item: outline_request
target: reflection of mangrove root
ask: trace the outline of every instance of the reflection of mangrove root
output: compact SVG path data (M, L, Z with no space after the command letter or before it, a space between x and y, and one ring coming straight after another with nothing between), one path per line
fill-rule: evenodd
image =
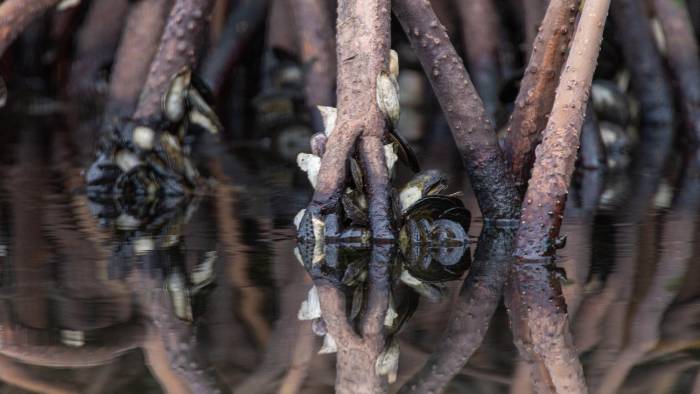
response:
M524 201L520 227L516 235L515 262L512 268L512 275L509 286L509 307L517 344L526 358L543 362L545 375L540 383L539 390L546 390L542 385L549 383L559 392L587 392L586 385L578 355L573 346L560 285L551 266L556 249L562 246L558 240L564 207L576 159L579 138L590 89L610 0L590 0L585 2L568 57L560 79L552 109L541 143L537 149L535 162Z
M482 230L472 266L455 303L445 332L442 339L419 372L410 379L400 391L404 393L441 392L464 367L474 352L481 346L491 319L499 304L507 276L512 254L516 226L505 227L488 225ZM441 371L440 375L434 372Z
M469 267L469 249L458 249L461 253L452 261L432 260L428 251L424 259L410 260L401 254L396 255L392 246L377 247L373 250L329 244L308 254L309 248L300 242L297 250L302 263L313 279L315 284L309 292L307 300L302 303L297 317L302 320L313 320L313 332L325 339L320 354L338 352L338 376L353 380L362 378L367 380L368 388L377 389L385 375L390 383L396 380L398 370L399 346L395 336L417 308L421 295L432 302L439 302L444 296L443 282L458 279ZM364 364L358 363L352 353L364 348L366 352L363 357ZM377 270L383 271L385 276L378 279ZM342 391L343 387L339 380L337 390ZM354 327L360 328L358 333Z

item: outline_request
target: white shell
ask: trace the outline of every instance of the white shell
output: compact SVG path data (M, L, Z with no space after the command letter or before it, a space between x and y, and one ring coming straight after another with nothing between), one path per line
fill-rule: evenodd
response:
M313 188L315 189L317 185L318 175L320 168L321 161L320 157L316 156L312 154L304 153L299 153L297 157L297 164L301 170L307 173L307 176Z
M188 321L192 321L192 311L188 291L185 284L184 276L179 271L174 271L169 274L167 278L167 289L170 296L174 311L178 318Z
M212 134L216 134L220 132L220 128L216 121L205 114L197 110L193 110L188 113L190 122L199 126L206 130Z
M186 109L185 100L188 95L188 92L191 80L191 72L187 69L183 69L174 77L168 90L163 98L163 109L167 119L172 122L179 122L184 117Z
M410 286L419 286L423 284L420 280L411 275L407 270L403 270L400 276L400 280L406 284Z
M417 186L408 187L403 189L399 194L399 199L401 207L402 212L404 212L411 206L417 202L422 196L422 190Z
M394 77L394 78L398 78L399 72L399 58L398 54L395 50L391 49L389 55L389 69L390 75Z
M80 4L81 0L62 0L56 7L57 11L61 11L78 5Z
M318 295L317 289L314 285L309 291L307 296L307 300L303 301L300 308L298 312L297 318L300 320L312 320L321 317L320 301Z
M319 354L329 354L336 353L337 351L337 345L333 337L328 333L324 336L324 341L322 346L318 353Z
M305 209L301 209L295 216L293 222L297 230L299 229L301 222L305 213Z
M384 152L387 166L389 174L391 174L395 164L397 162L398 158L397 154L395 152L394 145L392 144L386 144L388 145L384 145Z
M215 134L222 130L221 122L216 114L206 101L196 89L188 89L188 97L190 102L193 107L189 115L191 121L198 124L213 134ZM193 114L195 117L193 120Z
M60 335L61 333L61 342L67 346L72 347L80 347L84 346L85 342L85 336L83 331L71 330L61 330Z
M204 260L193 269L191 276L191 280L194 285L200 286L209 282L213 279L214 275L214 265L216 261L217 257L217 251L207 251Z
M333 131L335 127L337 116L337 110L335 107L323 106L316 106L322 116L322 120L324 125L324 132L326 136L330 136Z
M377 104L380 110L393 125L397 125L400 115L399 88L398 83L395 77L388 75L381 71L377 77L376 86L376 96Z
M124 230L130 230L135 229L139 227L141 223L138 219L133 216L123 213L115 220L116 228Z
M389 346L379 355L375 364L375 371L379 376L386 375L389 383L393 383L396 381L397 375L400 351L398 341L393 340Z
M145 255L154 250L155 248L155 243L151 237L140 237L133 241L133 246L134 252L137 256L141 255Z
M395 320L398 316L398 315L394 308L392 300L391 299L385 316L384 325L388 327L392 326Z
M147 127L142 126L134 127L133 134L133 141L136 145L142 149L147 150L152 150L154 145L155 131Z
M116 153L115 157L115 161L122 171L127 172L136 166L141 164L141 160L133 153L123 149Z

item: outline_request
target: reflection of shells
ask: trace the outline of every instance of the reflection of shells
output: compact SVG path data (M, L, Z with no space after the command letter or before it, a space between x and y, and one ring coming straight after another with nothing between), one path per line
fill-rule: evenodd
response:
M321 314L320 303L318 295L317 289L314 285L309 291L307 296L307 300L303 301L297 316L298 320L311 320L321 318Z

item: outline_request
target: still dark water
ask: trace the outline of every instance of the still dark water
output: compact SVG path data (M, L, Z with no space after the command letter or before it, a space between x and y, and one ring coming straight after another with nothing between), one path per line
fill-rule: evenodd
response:
M118 202L93 202L84 195L82 170L93 157L92 125L70 126L72 120L43 118L4 123L0 139L0 392L85 393L229 392L244 393L332 393L336 375L334 354L318 354L324 340L315 334L311 321L297 319L300 309L314 283L295 255L294 215L309 201L310 189L304 175L290 162L278 161L263 149L229 147L213 141L202 142L198 162L212 180L210 189L190 201L170 201L158 207L128 208ZM695 242L697 216L672 214L667 201L674 190L663 186L648 214L634 220L620 219L617 205L603 207L595 217L572 210L567 213L563 233L569 237L557 263L567 273L561 278L575 342L592 392L649 393L700 393L700 266L696 262L700 252ZM532 393L528 369L518 358L505 309L501 304L489 324L483 342L464 369L451 382L446 392L479 393ZM415 374L442 340L463 280L441 283L445 294L431 301L422 296L415 311L395 336L401 349L395 390ZM469 187L449 158L450 150L434 143L423 150L441 159L432 164L452 174L450 191L463 191L465 203L475 217L469 233L476 243L482 227Z

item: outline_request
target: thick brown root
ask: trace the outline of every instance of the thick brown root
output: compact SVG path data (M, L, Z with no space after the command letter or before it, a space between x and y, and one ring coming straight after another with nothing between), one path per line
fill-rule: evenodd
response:
M171 0L142 0L131 6L123 32L110 79L108 101L105 110L105 120L110 121L116 116L130 116L134 110L145 81L152 60L156 53L169 8L172 4Z
M568 51L568 45L572 35L579 4L579 0L554 0L550 3L538 34L532 47L532 53L522 81L520 91L516 100L515 108L508 124L505 142L505 154L515 178L515 183L522 195L524 194L535 154L535 148L539 143L554 101L554 93L559 81L559 75Z
M490 219L515 219L519 212L519 197L498 144L493 124L467 73L444 28L433 11L429 2L416 0L393 0L393 10L407 35L428 77L449 124L456 144L468 173L481 210L484 217Z
M61 0L7 0L0 4L0 55L1 57L9 46L26 27L36 18L51 8L58 4Z
M389 186L388 181L389 177L384 155L380 149L386 128L387 119L377 105L377 79L381 72L389 73L388 61L390 40L390 5L388 0L348 0L340 2L338 9L337 53L338 73L337 83L338 111L336 127L330 136L321 163L318 181L309 211L314 218L331 212L338 207L338 202L346 180L347 163L359 138L362 138L360 153L363 167L368 174L369 184L370 216L374 239L394 239L390 224L388 207Z

